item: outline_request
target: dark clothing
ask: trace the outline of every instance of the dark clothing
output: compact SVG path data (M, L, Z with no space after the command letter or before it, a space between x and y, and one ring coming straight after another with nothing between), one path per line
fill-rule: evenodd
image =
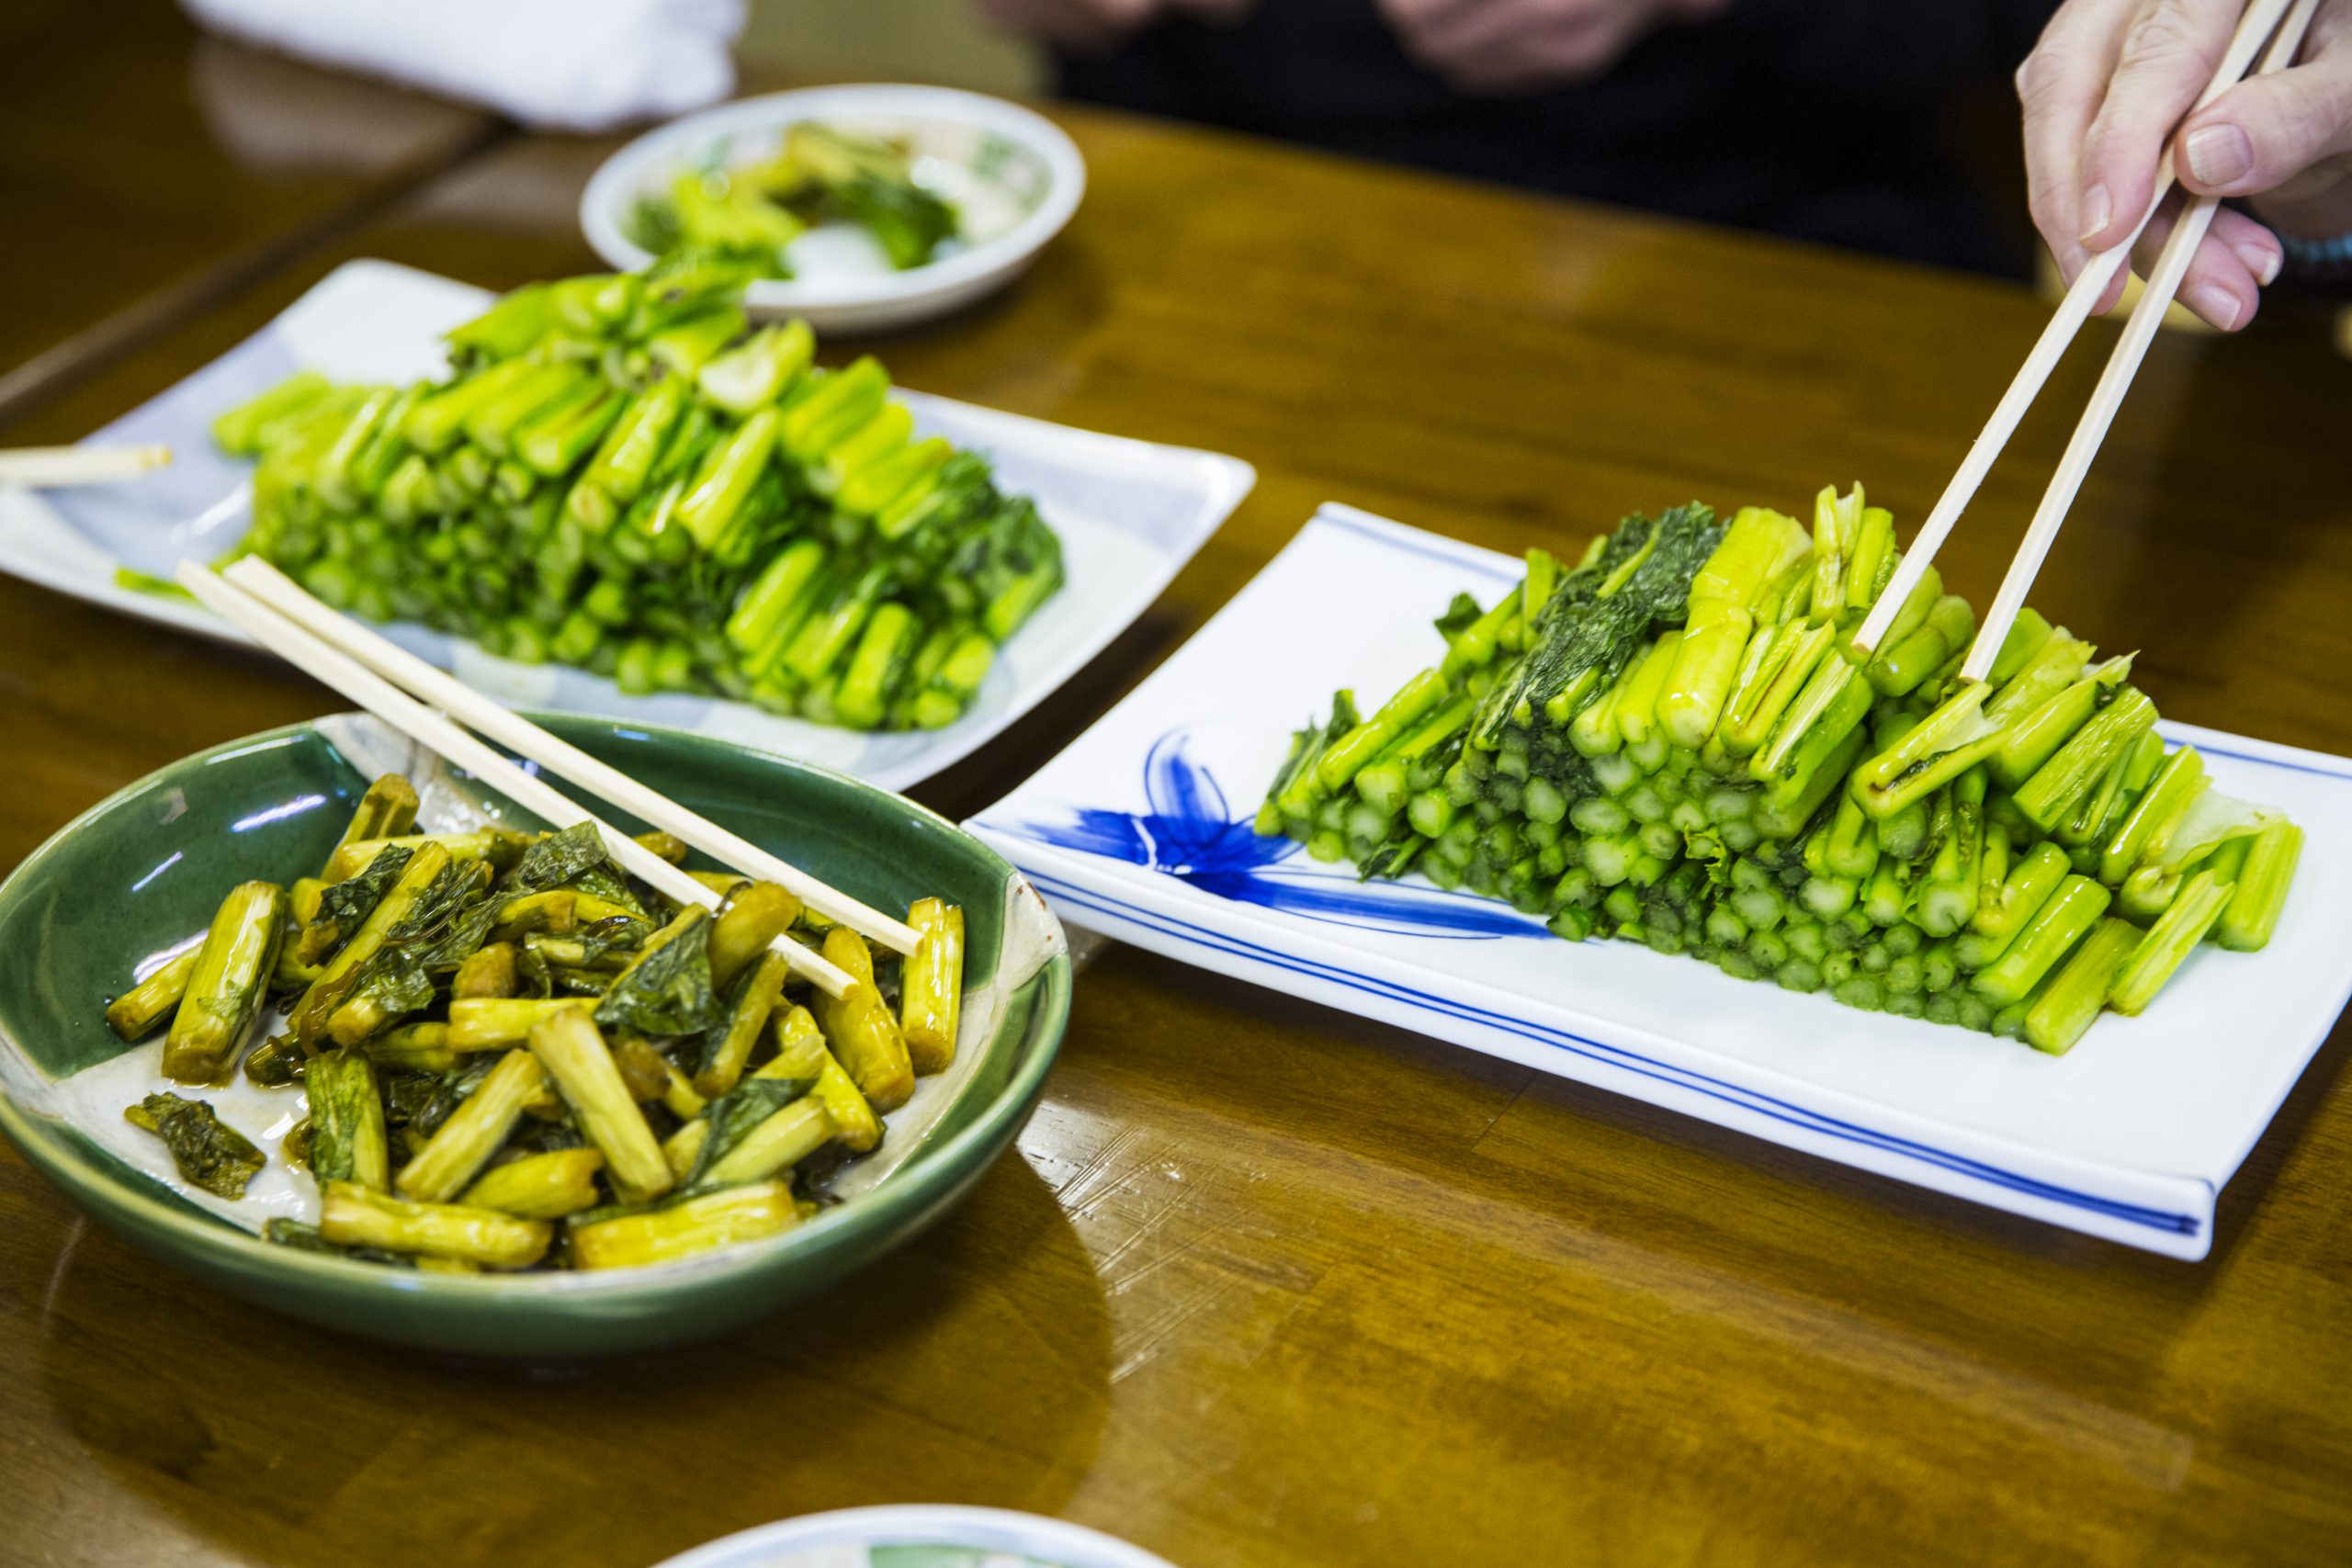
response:
M1464 96L1410 61L1371 0L1261 0L1243 24L1225 28L1179 17L1159 22L1111 55L1061 61L1063 92L1076 98L1202 121L1382 160L1956 266L2022 275L2030 260L2021 226L1991 221L1962 148L1961 109L1969 97L2006 85L2056 0L1738 0L1713 20L1653 33L1602 78L1521 96Z

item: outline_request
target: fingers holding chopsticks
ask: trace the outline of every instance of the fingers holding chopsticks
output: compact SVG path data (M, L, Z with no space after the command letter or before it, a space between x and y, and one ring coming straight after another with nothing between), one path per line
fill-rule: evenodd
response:
M2082 144L2078 178L2081 194L2075 239L2090 250L2107 250L2127 240L2133 221L2154 198L2162 156L2183 117L2197 104L2247 9L2239 0L2143 0L2120 39L2113 69Z
M2070 286L2092 254L2084 234L2099 235L2110 229L2115 212L2112 186L2107 188L2109 212L2095 219L2086 214L2086 148L2118 70L2126 34L2144 0L2070 0L2052 17L2037 46L2017 72L2016 85L2024 109L2024 135L2031 215ZM2147 179L2154 178L2154 152L2150 150ZM2149 196L2143 191L2132 217L2144 209ZM2098 302L2101 310L2112 307L2112 298Z
M2283 252L2276 236L2257 220L2233 209L2222 209L2212 214L2211 226L2190 262L2178 293L2179 301L2217 330L2231 332L2251 321L2259 304L2262 289L2276 278L2283 263ZM2167 197L2132 248L2132 271L2149 277L2189 197L2177 191Z
M2269 194L2255 219L2230 212L2217 216L2184 281L2181 301L2224 332L2246 325L2283 264L2284 249L2268 224L2322 238L2352 227L2352 0L2328 0L2316 7L2300 64L2243 82L2232 58L2268 36L2288 6L2273 0L2068 0L2019 73L2033 217L2070 283L2098 253L2128 242L2168 174L2198 196ZM2143 276L2165 240L2178 203L2167 203L2140 238L2133 255ZM2122 290L2120 273L2097 307L2110 310Z
M2227 197L2254 197L2258 217L2298 233L2328 238L2352 230L2352 3L2330 0L2318 9L2296 62L2289 69L2243 81L2185 119L2176 141L2182 184L2198 194Z

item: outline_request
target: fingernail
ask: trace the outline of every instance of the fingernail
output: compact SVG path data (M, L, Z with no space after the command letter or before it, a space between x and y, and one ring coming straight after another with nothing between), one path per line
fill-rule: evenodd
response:
M2202 184L2218 186L2234 183L2250 172L2254 161L2250 141L2245 133L2236 126L2224 124L2203 128L2187 138L2186 150L2190 170Z
M2234 253L2262 286L2267 287L2275 281L2280 270L2283 259L2280 254L2255 243L2233 247Z
M2112 218L2112 200L2107 186L2103 183L2093 186L2085 195L2083 209L2085 225L2079 239L2086 244L2109 227Z
M2236 323L2241 310L2240 302L2233 293L2219 285L2205 285L2190 293L2188 303L2197 313L2221 331L2231 331Z

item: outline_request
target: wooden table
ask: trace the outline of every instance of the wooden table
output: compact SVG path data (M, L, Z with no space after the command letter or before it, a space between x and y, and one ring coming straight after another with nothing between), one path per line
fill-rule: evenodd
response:
M175 321L224 299L348 229L465 152L507 133L489 115L379 85L334 76L198 34L172 0L23 0L0 9L0 190L7 193L8 243L0 250L0 422L21 414L67 382L92 373Z
M854 1504L944 1499L1057 1513L1121 1533L1184 1564L2335 1562L2352 1556L2352 1105L2340 1029L2224 1197L2214 1257L2188 1266L1992 1213L1119 948L1085 968L1063 1057L1035 1122L964 1210L922 1242L808 1308L709 1346L611 1364L533 1368L436 1362L262 1315L150 1266L0 1155L0 1561L51 1563L638 1564L766 1518ZM2040 325L2041 307L2010 288L1358 166L1218 136L1070 113L1092 175L1086 209L1025 284L969 315L881 344L905 383L1075 424L1232 451L1259 466L1258 491L1141 623L1032 718L917 795L951 813L978 808L1069 740L1259 569L1322 500L1340 499L1492 546L1572 548L1624 511L1697 497L1801 507L1822 482L1852 480L1916 522ZM2124 649L2167 715L2308 746L2352 750L2352 506L2339 452L2352 375L2316 334L2161 343L2037 594L2046 611ZM185 751L334 705L284 670L0 581L0 690L17 728L0 807L0 864L107 791ZM499 287L585 265L570 206L603 146L519 138L453 167L393 211L141 345L0 436L69 439L193 370L349 254L379 254ZM1986 594L2096 368L2087 352L2060 378L1949 555L1962 590Z

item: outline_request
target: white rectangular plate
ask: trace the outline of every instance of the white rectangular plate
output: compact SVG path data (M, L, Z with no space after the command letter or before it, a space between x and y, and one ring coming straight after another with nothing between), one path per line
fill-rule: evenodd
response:
M1517 560L1332 505L1138 690L1040 773L968 825L1030 875L1068 919L1179 959L1676 1110L1822 1156L2151 1250L2197 1259L2210 1249L2213 1203L2352 995L2352 761L2169 724L2167 739L2197 744L2220 788L2283 807L2309 834L2300 874L2272 944L2256 955L2200 949L2143 1018L2106 1017L2063 1059L1984 1034L1847 1009L1624 942L1565 943L1502 904L1440 891L1419 879L1363 885L1347 867L1316 865L1288 840L1257 839L1250 821L1297 727L1320 717L1343 685L1374 705L1430 660L1440 645L1429 626L1459 591L1490 603L1522 574Z
M748 705L689 694L622 695L610 680L556 665L527 666L491 657L470 643L409 624L390 628L396 641L509 704L645 720L714 734L849 772L888 788L906 788L970 753L1057 688L1141 614L1250 491L1255 470L1234 457L1090 433L906 391L921 431L990 455L1002 488L1033 497L1064 544L1069 581L1007 644L971 709L940 731L868 734L770 715ZM350 381L397 381L436 374L445 367L439 334L480 311L492 297L480 288L389 263L360 260L340 266L254 337L87 439L94 444L165 444L175 453L172 466L130 483L46 492L0 491L0 570L129 614L217 637L242 641L236 631L199 606L117 585L119 565L166 579L182 558L217 558L249 525L248 467L218 455L208 434L213 417L303 367Z

